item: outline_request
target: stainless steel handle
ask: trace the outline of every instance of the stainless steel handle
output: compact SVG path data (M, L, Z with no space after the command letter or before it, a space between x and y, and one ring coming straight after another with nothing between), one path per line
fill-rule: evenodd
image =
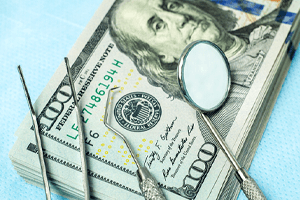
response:
M148 168L142 167L141 168L137 170L138 178L139 182L139 186L146 200L166 200L166 199L156 180L153 178L147 169Z
M250 176L249 178L242 182L241 187L244 193L249 200L266 200L266 198L263 193L260 189L259 187L254 180Z
M249 200L267 200L263 193L257 184L254 179L252 179L244 168L242 168L236 172L236 176L241 185L241 188L246 196Z

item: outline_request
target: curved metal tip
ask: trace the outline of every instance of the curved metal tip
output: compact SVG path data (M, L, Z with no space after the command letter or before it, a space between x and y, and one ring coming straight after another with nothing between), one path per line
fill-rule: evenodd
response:
M108 116L108 110L107 112L109 105L109 100L111 96L112 91L113 91L120 88L121 87L113 87L115 88L111 88L109 91L106 103L106 105L104 117L104 122L105 126L110 127L107 122L107 117L108 119L107 114Z
M120 88L118 85L117 87L111 88L109 92L111 92L112 91Z
M109 125L107 121L108 119L108 112L110 100L112 92L113 91L118 89L121 87L113 87L115 88L111 88L109 91L106 104L104 118L104 125L108 128L114 132L119 136L122 138L131 154L138 169L141 169L141 166L137 159L137 158L134 153L131 147L130 146L129 142L126 138L125 136L115 129L110 125Z
M21 70L21 66L19 65L18 64L17 68L19 72L23 71Z
M69 65L69 61L68 57L64 57L64 59L67 69L71 67Z

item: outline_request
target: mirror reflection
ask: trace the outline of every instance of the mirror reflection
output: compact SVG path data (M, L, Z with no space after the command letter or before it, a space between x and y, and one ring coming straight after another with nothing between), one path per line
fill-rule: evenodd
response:
M198 108L204 112L212 111L220 107L227 97L230 86L230 74L229 65L227 60L223 52L214 44L210 42L206 41L197 41L187 46L181 58L179 66L178 78L184 97L189 103Z

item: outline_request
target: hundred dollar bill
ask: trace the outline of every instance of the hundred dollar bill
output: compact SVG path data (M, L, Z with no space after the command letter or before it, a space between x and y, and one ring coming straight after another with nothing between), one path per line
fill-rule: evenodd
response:
M227 198L229 194L236 191L235 177L232 176L229 164L203 122L199 118L198 113L183 101L180 95L176 77L177 61L186 45L196 40L208 40L217 44L227 56L230 64L232 83L228 99L220 109L208 115L231 149L245 166L249 166L262 132L257 121L263 115L267 100L272 98L271 93L276 84L282 68L287 69L281 62L293 53L286 54L294 36L296 14L300 6L300 1L214 1L202 0L194 1L158 0L148 1L144 0L108 1L103 3L71 50L68 56L81 110L81 116L84 127L90 183L93 197L105 199L143 199L137 183L136 166L123 141L103 124L104 113L108 90L113 87L120 87L110 100L110 114L109 123L128 138L140 162L148 168L158 181L167 199L208 199ZM49 177L66 193L83 198L80 170L80 160L75 108L64 64L62 63L36 102L38 118ZM30 116L28 114L16 132L18 139L10 153L11 159L24 178L30 182L34 182L34 177L40 177L37 172L38 165ZM58 188L55 192L65 195Z

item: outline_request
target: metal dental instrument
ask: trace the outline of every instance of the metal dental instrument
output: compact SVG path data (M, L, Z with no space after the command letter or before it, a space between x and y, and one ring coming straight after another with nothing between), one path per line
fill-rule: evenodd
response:
M25 95L25 96L27 100L33 123L33 126L35 134L37 144L38 148L38 153L41 169L43 179L45 190L46 198L47 200L51 200L51 197L50 188L46 172L46 168L44 159L43 154L42 145L40 136L39 131L39 127L37 122L37 118L31 102L31 100L25 81L20 64L17 68L20 75L20 77L23 87Z
M108 113L109 101L111 94L113 90L118 89L118 87L116 87L109 90L108 98L107 99L105 112L104 119L104 123L109 129L113 131L121 137L125 143L129 150L131 155L135 162L138 169L137 171L137 175L139 183L139 186L146 200L166 200L166 199L156 180L150 173L147 169L146 167L141 166L137 159L137 158L132 149L128 141L125 136L112 127L107 123Z
M266 200L266 198L254 180L249 175L245 169L240 166L233 154L209 118L204 113L213 111L219 108L224 102L228 95L231 82L229 64L223 52L213 43L206 41L196 41L187 46L180 58L177 74L178 76L178 81L182 96L188 104L198 111L199 111L201 117L207 125L215 139L235 170L237 178L245 195L251 200Z
M79 141L80 149L81 161L82 175L83 181L83 185L85 200L89 200L90 198L90 191L88 178L87 163L86 158L85 143L85 139L83 131L82 123L81 121L78 103L76 95L75 89L70 70L69 61L67 57L64 58L67 70L67 73L69 78L70 86L72 91L72 95L75 105L76 114L77 118L78 129Z

